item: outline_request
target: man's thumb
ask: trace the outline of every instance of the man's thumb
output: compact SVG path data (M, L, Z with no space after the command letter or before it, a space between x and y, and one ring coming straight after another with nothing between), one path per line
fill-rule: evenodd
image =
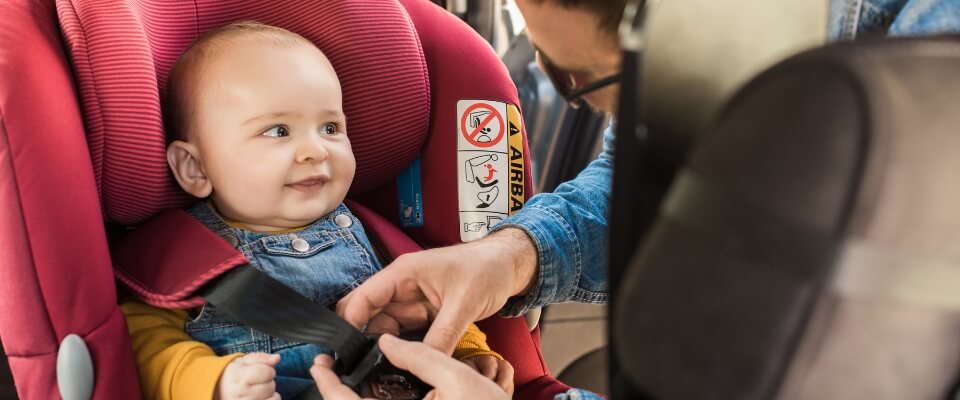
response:
M469 317L465 317L453 304L448 304L441 308L439 313L434 321L429 328L422 342L448 355L452 353L458 341L462 337L468 326L472 321Z
M385 333L379 340L380 347L387 359L396 367L408 371L426 383L435 386L442 384L450 385L456 383L458 378L458 368L473 372L466 365L459 362L422 343L406 341Z

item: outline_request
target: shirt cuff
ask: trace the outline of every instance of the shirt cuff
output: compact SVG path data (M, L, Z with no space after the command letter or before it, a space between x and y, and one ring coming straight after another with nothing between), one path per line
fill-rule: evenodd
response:
M524 231L533 243L537 253L537 279L527 294L510 298L499 314L506 317L519 316L534 308L566 301L577 284L581 264L581 251L573 229L565 219L552 209L531 205L524 208L518 213L495 226L490 233L508 228L516 228ZM561 285L561 277L568 281L566 287Z

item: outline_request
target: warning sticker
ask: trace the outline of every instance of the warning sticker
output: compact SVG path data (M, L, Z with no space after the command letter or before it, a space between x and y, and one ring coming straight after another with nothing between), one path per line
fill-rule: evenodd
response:
M523 204L523 166L522 125L517 107L500 102L477 100L462 100L457 103L458 120L458 149L457 162L460 224L459 228L462 241L472 241L481 238L493 227L508 216L516 212Z
M508 108L508 121L509 167L509 186L510 192L509 215L512 215L521 209L525 201L524 192L524 169L523 124L519 111L516 107L510 105Z

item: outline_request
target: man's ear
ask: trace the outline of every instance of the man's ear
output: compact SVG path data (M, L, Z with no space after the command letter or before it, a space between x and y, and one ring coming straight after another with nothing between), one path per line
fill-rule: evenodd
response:
M168 164L181 188L185 191L197 198L204 198L210 195L212 191L212 184L206 175L196 146L188 142L177 140L171 143L167 149L167 158Z

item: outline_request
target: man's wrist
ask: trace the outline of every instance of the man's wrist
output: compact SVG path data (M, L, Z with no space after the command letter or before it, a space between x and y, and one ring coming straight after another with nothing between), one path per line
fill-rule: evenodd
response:
M506 253L511 256L514 276L511 287L510 297L526 295L534 285L538 277L538 263L537 250L532 239L523 230L511 227L500 230L490 235L489 238L499 241L502 245L506 247Z

